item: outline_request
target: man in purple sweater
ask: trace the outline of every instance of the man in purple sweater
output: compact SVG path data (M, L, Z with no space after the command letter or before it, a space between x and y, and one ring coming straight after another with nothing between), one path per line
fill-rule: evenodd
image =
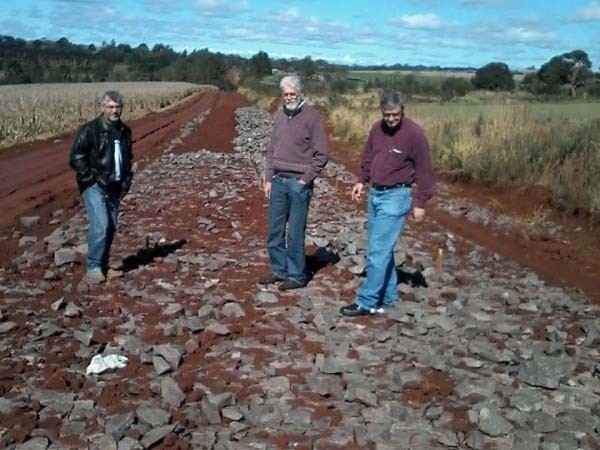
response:
M323 122L317 110L304 102L302 83L297 75L289 75L282 78L280 84L283 100L283 108L275 114L273 128L267 151L265 174L263 180L263 189L265 197L269 200L269 220L267 244L271 266L271 273L258 281L262 284L281 282L278 289L285 290L304 287L308 281L305 265L305 232L309 207L314 181L328 161L327 139ZM286 241L286 224L288 232Z
M416 222L420 222L424 219L426 202L431 199L435 191L435 182L428 143L423 131L417 124L404 116L404 99L398 92L383 92L380 103L383 119L372 126L369 137L364 149L360 173L351 193L352 199L357 201L361 198L365 184L371 182L367 211L368 221L368 248L366 272L366 279L359 290L355 303L342 307L340 311L344 315L353 317L383 312L395 305L398 299L397 278L394 257L394 249L412 205L413 216ZM412 184L418 185L413 199Z

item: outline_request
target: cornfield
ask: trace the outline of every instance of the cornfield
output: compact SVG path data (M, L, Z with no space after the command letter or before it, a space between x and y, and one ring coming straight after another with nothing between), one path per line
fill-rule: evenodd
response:
M118 90L125 98L124 119L132 119L148 113L166 108L196 92L208 89L217 89L213 87L180 82L110 82L108 83L77 83L14 85L0 85L0 97L4 106L0 111L0 148L58 135L76 128L100 113L99 99L106 90Z

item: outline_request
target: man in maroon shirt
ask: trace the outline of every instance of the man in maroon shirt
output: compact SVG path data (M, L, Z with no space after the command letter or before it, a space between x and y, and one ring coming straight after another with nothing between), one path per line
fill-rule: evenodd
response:
M398 299L397 278L394 257L394 249L412 205L413 216L416 222L421 222L425 215L425 204L433 196L435 189L435 182L428 143L423 131L417 124L404 116L404 100L398 92L383 92L380 103L383 119L372 126L364 151L358 181L354 186L351 193L352 200L357 201L361 198L365 183L372 182L368 202L368 248L366 272L366 278L357 295L355 303L342 307L339 311L344 315L353 317L383 312L395 305ZM418 185L413 199L412 184Z
M265 175L263 181L264 196L269 200L269 223L267 243L271 266L271 273L258 281L262 284L281 282L278 289L283 290L304 287L308 281L305 264L305 232L309 207L314 181L328 161L327 139L324 126L318 111L304 102L302 84L298 76L289 75L282 78L280 85L284 104L282 109L275 114L273 128L267 150Z

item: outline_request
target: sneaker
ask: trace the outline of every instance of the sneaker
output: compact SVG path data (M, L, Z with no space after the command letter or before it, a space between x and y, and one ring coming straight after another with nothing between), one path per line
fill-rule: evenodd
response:
M376 313L376 308L367 309L363 308L356 303L352 303L354 304L344 306L340 308L341 314L346 316L353 317L368 315Z
M267 285L268 284L273 284L273 283L285 281L285 278L279 276L275 274L271 273L271 274L261 277L258 281L259 284Z
M106 279L108 280L112 279L119 278L123 277L124 275L123 271L121 270L110 268L107 271L106 275Z
M89 284L98 284L102 283L106 281L106 278L102 272L101 269L90 269L92 270L88 270L85 277L85 281Z
M306 286L306 283L303 283L292 279L288 279L279 285L279 290L283 291L285 290L289 290L293 289L302 288Z

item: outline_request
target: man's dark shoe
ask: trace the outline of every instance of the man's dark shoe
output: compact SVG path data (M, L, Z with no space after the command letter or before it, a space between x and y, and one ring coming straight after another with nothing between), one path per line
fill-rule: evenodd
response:
M341 314L346 316L353 317L362 316L371 314L370 310L365 309L361 307L356 303L352 303L354 304L344 306L340 308L340 310Z
M278 289L283 291L284 290L289 290L294 289L301 288L306 286L306 283L304 283L291 279L287 279L282 283L280 284Z
M278 282L285 281L285 278L279 276L275 274L271 273L271 274L261 277L258 281L259 284L267 285L268 284L272 284Z

